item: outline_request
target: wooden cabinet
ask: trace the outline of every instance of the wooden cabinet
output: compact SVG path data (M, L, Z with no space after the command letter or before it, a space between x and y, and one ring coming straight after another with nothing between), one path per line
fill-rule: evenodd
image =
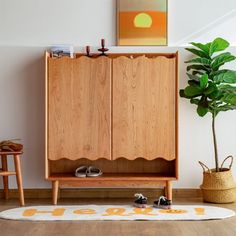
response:
M132 160L142 157L148 160L152 160L160 157L169 160L175 159L175 90L176 87L174 77L175 79L175 58L158 57L154 58L149 58L142 56L135 59L131 59L123 56L113 60L113 160L122 157Z
M71 160L75 160L79 158L87 158L91 160L95 160L99 158L111 159L111 147L110 143L111 135L111 60L105 57L101 57L95 60L90 59L87 57L82 57L76 60L72 60L69 58L65 57L58 60L50 58L48 62L49 64L48 95L48 156L49 160L58 160L62 158L66 158Z
M46 97L45 101L46 113L45 122L46 126L45 133L45 156L46 178L53 182L54 204L56 204L58 186L95 187L152 187L160 184L166 186L168 197L171 198L171 181L178 178L178 108L178 80L177 73L178 53L160 54L109 54L109 56L95 56L91 58L78 54L73 59L65 57L61 58L51 58L49 53L46 53L46 72L45 91ZM94 165L102 169L103 175L96 178L76 178L74 174L75 168L81 165Z

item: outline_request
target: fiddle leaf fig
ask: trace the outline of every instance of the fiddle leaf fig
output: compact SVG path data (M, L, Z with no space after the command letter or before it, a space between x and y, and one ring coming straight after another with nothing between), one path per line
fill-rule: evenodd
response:
M211 43L209 51L209 55L211 56L216 52L222 51L229 47L229 43L225 40L221 38L217 38Z
M216 85L212 82L209 82L209 83L208 87L204 90L204 94L207 95L209 95L218 90Z
M208 43L206 44L191 42L193 43L189 43L196 47L200 49L201 49L202 53L203 52L208 56L209 56L209 52L211 44L212 43Z
M192 104L198 105L200 101L200 99L195 98L191 98L190 101L191 105Z
M236 71L228 70L219 70L216 74L215 72L214 78L213 76L215 82L218 83L236 83Z
M227 62L228 62L232 61L236 59L236 57L231 54L232 53L227 52L225 53L223 53L219 55L214 58L213 59L212 65L211 66L213 71L215 71L219 69L219 67L220 67L226 63Z
M199 87L199 83L200 85L199 81L192 80L188 80L188 83L190 86Z
M201 71L205 72L209 72L210 71L210 67L208 66L203 65L199 64L195 64L187 66L187 71L193 70L192 69Z
M217 107L216 111L218 112L231 110L235 110L236 108L236 106L234 105L225 105Z
M187 63L195 63L204 65L208 65L208 67L211 63L211 60L210 59L202 58L197 58L184 62Z
M208 109L200 105L198 105L197 110L198 115L202 117L206 115L208 111Z
M205 74L200 78L200 86L203 90L204 89L207 87L208 81L208 76L209 75Z
M189 97L193 97L198 96L202 94L202 89L199 87L193 86L189 85L191 86L187 86L184 90L184 94Z
M194 70L192 70L192 75L203 75L204 73L205 72Z
M215 156L216 171L219 171L217 148L215 129L215 117L221 112L236 109L236 71L227 69L219 69L228 62L234 61L236 57L229 52L223 52L219 54L219 52L223 51L229 47L229 43L224 39L220 38L216 38L214 41L206 43L207 44L193 42L189 44L195 47L186 48L187 51L192 53L195 57L184 62L188 64L187 68L188 84L185 89L180 89L180 96L190 100L190 103L197 106L197 113L201 118L209 113L212 115L212 128L214 144Z
M208 53L205 52L197 49L191 48L185 48L186 50L202 58L208 58L209 59L210 58L208 54Z
M200 81L200 77L195 74L193 74L187 73L188 76L190 80L198 81L199 82Z
M225 103L229 105L231 105L236 106L236 94L232 93L226 93L221 100Z
M236 95L236 87L234 86L232 86L228 84L221 84L223 85L219 85L218 87L220 90L221 91L227 93L235 93Z

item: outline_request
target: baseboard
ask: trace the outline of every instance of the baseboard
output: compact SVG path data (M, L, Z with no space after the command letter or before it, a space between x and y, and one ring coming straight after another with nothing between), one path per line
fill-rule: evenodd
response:
M137 189L60 189L60 198L132 198L136 192L141 192L149 198L155 198L158 196L163 195L163 189L141 189L143 190ZM200 189L173 189L173 198L198 198L202 196ZM51 189L24 189L25 198L51 198L52 196ZM9 198L19 198L17 189L10 189L9 192ZM0 198L4 197L3 191L1 188L0 193Z

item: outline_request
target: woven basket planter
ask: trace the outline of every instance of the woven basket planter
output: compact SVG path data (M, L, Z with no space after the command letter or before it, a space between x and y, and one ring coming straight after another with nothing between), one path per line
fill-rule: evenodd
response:
M220 169L220 172L216 172L215 169L210 169L205 165L201 162L199 162L203 169L203 182L201 186L200 187L202 191L203 196L203 200L206 202L217 203L230 203L235 201L236 199L236 184L234 181L233 176L231 171L231 167L233 162L233 157L229 155L223 162ZM223 168L223 164L227 159L231 159L231 162L229 168Z

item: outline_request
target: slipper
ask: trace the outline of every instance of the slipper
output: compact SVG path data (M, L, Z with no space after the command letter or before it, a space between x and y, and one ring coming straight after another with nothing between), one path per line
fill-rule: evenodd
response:
M75 172L75 176L78 177L86 177L87 176L88 168L87 166L81 166L77 168Z
M98 168L93 166L89 166L87 170L87 177L97 177L103 174L101 170Z

